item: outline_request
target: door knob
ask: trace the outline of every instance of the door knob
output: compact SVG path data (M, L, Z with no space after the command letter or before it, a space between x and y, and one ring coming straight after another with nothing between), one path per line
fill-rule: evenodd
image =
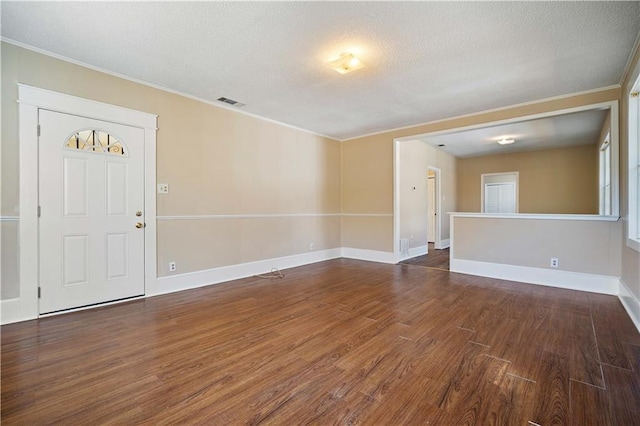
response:
M135 226L139 229L139 228L143 228L145 225L145 224L141 222L137 222Z

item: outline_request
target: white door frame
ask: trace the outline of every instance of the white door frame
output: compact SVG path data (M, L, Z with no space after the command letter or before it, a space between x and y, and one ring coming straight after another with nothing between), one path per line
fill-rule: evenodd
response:
M442 249L441 230L441 169L433 166L428 166L426 171L433 171L435 175L435 205L434 209L436 216L435 224L435 228L434 249Z
M19 163L20 167L19 178L20 207L19 224L19 284L20 294L18 298L3 300L0 305L2 313L1 324L38 318L39 251L38 211L38 110L43 109L136 127L144 129L145 207L145 295L156 294L156 250L156 145L157 115L133 110L26 85L18 83L19 121Z

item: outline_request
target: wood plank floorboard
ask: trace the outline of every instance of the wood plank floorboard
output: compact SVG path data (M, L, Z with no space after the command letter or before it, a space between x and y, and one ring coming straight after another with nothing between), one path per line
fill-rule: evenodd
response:
M640 425L640 335L616 297L463 275L414 265L386 265L343 258L287 270L284 279L251 278L85 311L3 326L1 330L1 422L6 425L83 424L167 424L257 425L326 424L408 425L493 424L500 425L555 424Z
M428 253L425 255L418 256L402 261L401 263L409 265L420 266L431 268L446 270L449 270L450 266L449 260L450 254L449 248L443 249L435 249L434 243L428 243Z

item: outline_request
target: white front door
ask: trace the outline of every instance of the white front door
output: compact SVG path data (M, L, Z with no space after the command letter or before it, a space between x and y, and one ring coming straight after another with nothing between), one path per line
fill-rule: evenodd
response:
M127 298L144 294L144 129L106 122L40 109L39 114L40 135L39 140L39 205L41 210L39 222L40 288L41 292L39 310L41 314Z

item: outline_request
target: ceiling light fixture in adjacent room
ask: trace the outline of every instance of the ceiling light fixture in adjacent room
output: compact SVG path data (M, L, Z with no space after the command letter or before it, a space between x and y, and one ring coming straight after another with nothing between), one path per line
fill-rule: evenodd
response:
M497 143L501 145L507 145L515 143L515 139L509 138L503 138L497 141Z
M364 64L357 59L353 54L349 53L342 53L338 59L328 62L329 66L340 74L344 74L364 67Z

